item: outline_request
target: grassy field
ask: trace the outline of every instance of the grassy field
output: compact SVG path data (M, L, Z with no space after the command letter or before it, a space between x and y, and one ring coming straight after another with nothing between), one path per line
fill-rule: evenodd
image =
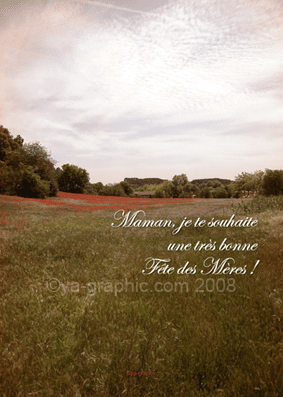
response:
M95 211L93 206L72 195L56 199L48 206L41 200L10 199L0 195L0 395L5 397L28 396L39 397L164 396L279 397L283 395L283 283L282 274L283 252L283 199L276 198L239 201L214 199L189 201L120 201L107 206L99 198L99 210ZM138 214L136 219L159 220L172 220L174 227L116 227L122 222L114 219L114 213L124 206L133 213L138 210L145 210L145 216ZM259 221L255 227L208 227L210 221L230 219L233 214L236 221L251 219ZM172 243L188 245L186 251L166 249ZM193 224L173 234L184 218ZM227 258L226 264L214 274L212 260L224 263ZM177 270L186 264L193 269L187 274L178 274ZM220 252L219 247L224 238L231 250ZM207 222L203 227L195 227L194 223L199 217ZM243 250L232 250L235 244L251 244ZM151 274L150 266L159 262L160 268ZM166 266L175 270L164 275Z

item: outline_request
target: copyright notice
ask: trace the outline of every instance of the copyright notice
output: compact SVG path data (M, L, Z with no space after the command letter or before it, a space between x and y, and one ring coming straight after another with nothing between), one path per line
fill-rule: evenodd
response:
M163 282L158 281L151 285L147 282L139 282L136 278L136 282L131 282L126 278L122 281L116 281L112 282L108 281L92 282L85 284L81 284L74 281L64 283L55 278L49 279L46 283L46 287L50 292L55 293L59 292L64 296L67 292L76 293L84 293L87 295L93 296L99 293L112 293L116 296L122 293L126 293L130 292L135 293L150 293L154 292L161 293L190 293L188 292L202 293L209 292L207 293L217 292L221 293L228 292L236 292L236 280L233 278L224 278L226 277L215 278L209 277L211 278L197 278L193 281L189 282L185 281Z

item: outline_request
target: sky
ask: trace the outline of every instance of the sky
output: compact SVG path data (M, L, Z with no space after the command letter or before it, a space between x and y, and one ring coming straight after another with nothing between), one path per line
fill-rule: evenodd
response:
M239 173L270 169L282 169L283 149L283 2L279 0L109 0L101 1L81 0L0 0L0 124L9 130L13 136L21 135L26 143L39 141L57 162L58 168L67 163L84 168L89 172L91 182L116 183L128 177L172 179L174 175L186 174L189 180L204 178L234 179Z

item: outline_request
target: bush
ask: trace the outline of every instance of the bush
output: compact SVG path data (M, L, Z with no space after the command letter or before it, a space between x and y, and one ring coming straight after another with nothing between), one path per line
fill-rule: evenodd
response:
M117 184L113 186L104 186L101 194L105 196L119 196L126 197L126 195L121 185L119 184Z
M239 198L244 195L239 191L235 191L232 195L233 198Z
M189 182L182 186L182 192L179 196L179 197L183 197L188 198L192 197L192 195L199 195L199 190L198 186L193 184Z
M56 175L55 167L56 161L51 158L51 156L43 146L38 142L32 142L34 143L24 144L21 149L22 155L22 162L28 166L32 166L36 174L38 174L41 180L49 182L50 188L47 196L57 196L58 189L58 185Z
M263 177L263 190L265 195L269 196L273 195L277 196L278 195L283 194L283 171L281 170L271 170L267 169Z
M58 179L58 183L60 191L74 193L84 193L88 182L89 182L89 175L86 170L78 167L74 165L64 164L62 167L62 173L60 170L56 170L57 175L59 175Z
M213 190L213 197L216 198L228 198L228 194L227 190L223 187L218 187Z
M211 198L212 196L212 189L208 187L205 187L201 189L199 195L202 198Z
M2 166L1 164L0 169L0 194L4 194L13 195L16 193L15 190L15 173L12 167L8 166Z
M121 186L125 194L129 196L133 194L134 192L133 188L131 186L128 182L124 181L122 181L121 183L120 181L120 186Z
M174 182L166 181L156 190L156 192L158 191L160 192L157 194L161 194L161 190L163 192L164 196L158 198L165 198L178 197L178 196L181 192L181 188L180 186L176 186L172 183ZM159 197L157 196L156 196L157 198Z
M179 197L180 198L191 198L192 196L190 193L184 192L180 194Z
M38 174L36 174L31 166L25 166L21 173L21 179L18 183L16 190L17 195L24 197L31 198L44 198L49 195L50 185L48 181L41 180Z
M95 194L99 195L102 194L103 188L104 187L102 182L98 182L93 184L94 189L96 192Z
M98 195L98 192L94 185L96 184L88 183L87 183L85 187L85 193L88 194L94 195Z
M164 190L161 188L160 188L156 190L153 196L155 198L165 198L166 196Z
M0 126L0 162L4 161L9 163L12 152L20 150L20 146L18 142L18 136L15 140L9 131L1 125Z

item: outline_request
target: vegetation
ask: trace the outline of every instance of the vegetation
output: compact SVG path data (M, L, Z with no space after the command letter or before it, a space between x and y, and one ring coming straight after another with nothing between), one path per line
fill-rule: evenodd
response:
M61 210L59 199L14 201L7 196L0 196L1 247L0 270L1 283L0 374L0 395L4 397L23 396L48 397L93 397L139 396L250 397L266 396L281 397L283 388L283 341L282 214L282 197L266 197L243 201L229 210L230 200L213 199L196 201L189 204L159 205L144 209L148 219L172 219L177 226L184 219L228 219L234 213L239 220L247 215L259 221L255 228L184 228L175 236L166 228L111 228L114 217L114 210L87 211L87 206L82 201L82 212L75 194L74 209ZM247 266L247 275L158 274L142 275L146 258L170 258L170 265L177 268L189 261L191 265L200 265L204 259L212 255L221 259L232 256L238 266ZM211 252L202 251L167 251L169 243L221 242L224 238L233 243L258 243L259 247L256 251ZM148 282L149 291L140 291L141 282ZM140 203L137 199L123 198L125 202ZM181 289L179 282L186 282L189 290ZM260 262L254 273L250 274L258 258ZM215 212L226 204L226 211ZM53 205L44 205L48 201L53 201ZM171 284L178 287L170 291Z
M24 167L20 167L20 177L17 182L16 192L18 196L33 198L44 198L49 195L50 191L50 183L46 181L41 179L39 175L35 172L33 167L29 166Z
M126 177L124 180L124 181L129 183L132 187L133 189L137 189L145 185L158 185L164 182L165 180L158 178L139 178L133 177L135 178L130 178Z
M204 179L196 179L191 181L191 183L196 185L201 188L206 186L207 185L214 187L218 187L222 185L226 186L230 184L232 181L228 179L214 178L208 178Z
M89 182L89 175L86 170L79 167L75 165L64 164L61 169L56 169L57 175L59 188L61 192L81 193L85 193L86 187Z
M274 195L277 196L283 194L283 171L281 170L274 170L274 171L267 169L264 174L262 180L262 189L263 191L266 196L270 196Z
M34 171L39 178L43 181L48 183L45 183L48 188L45 196L56 196L58 191L58 185L56 177L55 167L56 161L51 158L51 156L43 146L42 147L38 141L33 143L25 144L22 146L23 158L23 163L28 166L32 167Z
M87 182L85 186L85 193L87 194L98 195L102 194L103 188L103 183L101 182L93 183Z
M255 213L259 214L260 213L265 212L269 210L276 211L283 211L283 195L279 195L281 196L273 196L269 197L259 196L255 198L251 201L247 203L243 202L238 203L236 206L232 204L232 209L235 214L240 214L245 215Z
M103 186L103 184L99 182L98 184L92 184L93 188L93 189L97 192L93 194L96 194L104 196L110 196L133 197L134 190L132 188L130 184L124 181L121 182L116 184L110 184Z
M104 185L100 182L90 184L88 171L75 165L65 164L60 168L55 169L56 162L47 151L39 142L25 144L21 136L13 137L8 130L0 125L0 194L15 195L32 198L41 198L57 195L58 189L63 192L80 193L108 196L123 196L134 197L135 191L154 191L153 198L189 198L193 197L208 198L225 198L258 195L270 196L283 194L283 170L273 170L257 171L253 173L243 172L235 177L234 181L218 178L196 179L190 182L186 174L177 175L173 176L172 181L155 178L126 178L119 183Z
M253 173L243 172L236 177L235 179L234 186L234 190L236 190L239 192L246 191L248 196L251 191L254 192L256 191L259 194L263 193L262 192L262 183L264 172L262 171L256 171Z
M54 167L55 162L47 152L45 148L38 142L27 144L23 144L23 139L18 135L15 139L7 129L0 125L0 193L11 195L20 195L24 197L38 197L43 198L47 196L56 196L58 189Z

